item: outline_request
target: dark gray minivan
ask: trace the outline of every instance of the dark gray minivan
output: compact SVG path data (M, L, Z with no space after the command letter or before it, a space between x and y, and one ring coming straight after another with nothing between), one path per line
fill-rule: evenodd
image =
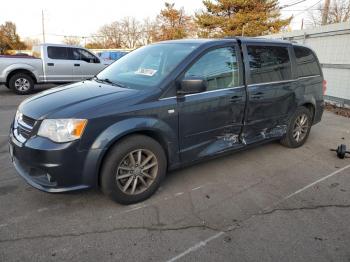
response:
M119 203L127 204L139 202L151 196L158 188L167 171L226 153L244 149L252 145L279 139L286 147L296 148L304 144L312 126L321 120L324 104L325 83L317 57L311 49L291 42L251 38L234 38L230 39L181 40L161 42L140 48L124 56L90 80L52 89L33 96L21 103L11 126L9 142L11 158L18 173L31 185L46 192L61 192L101 186L103 192Z

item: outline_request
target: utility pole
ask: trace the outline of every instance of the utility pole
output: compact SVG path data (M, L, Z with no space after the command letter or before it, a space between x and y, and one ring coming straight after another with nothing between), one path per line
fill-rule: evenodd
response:
M301 30L303 30L304 24L304 18L302 18L301 25Z
M44 18L44 12L42 9L42 31L43 43L45 43L45 33Z
M327 24L329 9L330 4L330 0L325 0L324 3L324 5L322 15L322 25L326 25Z

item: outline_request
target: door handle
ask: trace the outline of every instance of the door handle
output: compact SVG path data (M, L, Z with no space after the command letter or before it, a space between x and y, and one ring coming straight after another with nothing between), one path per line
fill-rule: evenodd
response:
M263 97L264 93L262 92L258 92L253 94L252 93L251 98L255 99L259 99Z
M47 66L54 66L54 63L47 63Z
M242 100L242 96L233 96L230 98L230 102L237 102Z
M74 64L74 66L79 67L81 65L79 64Z

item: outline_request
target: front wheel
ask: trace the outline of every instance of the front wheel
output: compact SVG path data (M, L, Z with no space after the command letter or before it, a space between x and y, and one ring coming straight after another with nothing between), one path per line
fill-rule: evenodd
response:
M302 106L298 108L290 120L289 125L288 123L287 131L285 135L281 140L281 144L287 147L294 148L296 148L302 146L306 141L309 135L311 129L312 123L312 117L311 113L307 108Z
M100 180L101 188L104 193L116 202L123 204L133 204L145 200L155 193L166 173L167 162L164 150L158 142L149 137L141 135L132 135L118 142L109 152L104 161L102 168Z

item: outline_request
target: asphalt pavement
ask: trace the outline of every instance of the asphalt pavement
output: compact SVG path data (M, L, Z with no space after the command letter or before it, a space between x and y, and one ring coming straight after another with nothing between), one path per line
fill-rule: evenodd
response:
M0 91L0 261L318 261L350 261L350 158L341 160L330 149L343 142L350 147L350 119L326 112L321 123L313 127L307 143L299 149L288 149L275 142L172 172L167 177L156 194L145 202L129 206L123 206L110 201L98 189L62 194L48 194L34 189L16 174L8 156L7 135L10 124L19 103L28 96L17 96L1 86Z

